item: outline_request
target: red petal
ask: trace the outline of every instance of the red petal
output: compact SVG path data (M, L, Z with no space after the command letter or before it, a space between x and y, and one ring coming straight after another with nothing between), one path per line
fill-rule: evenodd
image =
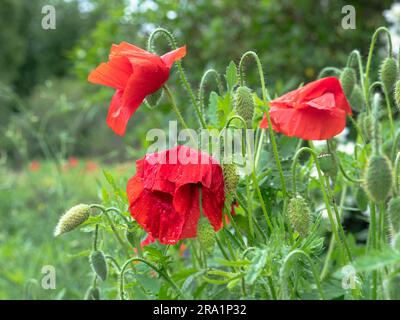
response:
M129 61L126 57L120 57L110 61L106 63L102 63L94 70L90 73L88 77L88 81L92 83L97 84L108 86L117 89L123 89L128 82L129 78L132 73L132 67Z
M161 58L164 63L168 69L170 69L173 63L183 58L186 54L186 45L167 53L162 56Z

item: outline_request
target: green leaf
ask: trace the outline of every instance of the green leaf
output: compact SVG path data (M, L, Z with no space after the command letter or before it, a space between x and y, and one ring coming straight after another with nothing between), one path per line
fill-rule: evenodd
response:
M118 189L114 178L111 174L111 173L106 170L103 170L103 174L108 183L112 186L114 190L117 190Z
M238 81L237 68L234 62L232 61L231 61L228 66L226 70L226 79L228 91L231 92Z
M363 256L358 257L354 262L353 265L358 272L371 271L375 270L396 264L400 262L400 252L388 247L380 250L374 250Z
M252 285L259 275L263 270L265 266L267 257L267 251L258 249L259 250L256 250L251 262L253 262L252 263L247 272L245 278L246 283L250 285Z
M216 262L218 263L225 266L232 267L241 267L250 265L252 263L248 260L241 260L231 261L223 259L218 259L217 257Z

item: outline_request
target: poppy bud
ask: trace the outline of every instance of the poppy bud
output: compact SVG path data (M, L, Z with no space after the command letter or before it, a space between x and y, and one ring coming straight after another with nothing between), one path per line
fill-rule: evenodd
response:
M236 190L237 186L239 182L239 176L237 172L237 168L235 164L231 163L227 163L229 164L223 164L223 172L224 180L225 194L228 195L232 195Z
M365 178L364 187L368 195L372 200L376 202L380 202L385 201L389 194L391 190L393 179L392 169L390 162L386 156L380 155L373 155L369 158L365 174Z
M213 248L216 241L215 234L215 232L208 220L202 217L199 221L197 232L198 239L201 247L205 252L210 253Z
M85 204L80 204L73 207L66 212L60 219L56 227L54 232L54 236L58 236L73 230L75 229L88 219L90 214L90 207Z
M355 196L356 202L358 206L358 208L362 211L366 211L368 207L368 201L369 201L368 197L363 188L362 189L361 187L357 189Z
M387 93L391 93L394 85L397 79L397 65L396 60L392 57L387 57L383 62L381 66L380 75L380 79Z
M349 101L351 106L353 110L357 112L361 112L364 108L364 100L363 93L361 87L357 84L356 84L353 89L353 91L350 97Z
M394 97L396 102L397 107L400 109L400 80L398 80L395 85Z
M300 236L305 237L307 236L310 230L311 216L310 210L306 201L304 198L298 195L290 200L288 208L289 219L291 223L293 228Z
M240 116L246 121L247 125L247 127L251 128L254 112L255 105L254 103L254 99L251 91L247 86L242 86L237 89L235 97L235 107L236 113Z
M341 73L340 77L340 81L344 92L347 98L350 98L352 94L353 90L354 87L357 81L357 77L354 69L349 67L345 67Z
M95 273L101 280L105 281L107 277L108 269L106 261L106 259L103 252L99 250L96 250L92 251L89 258L90 264L92 269Z
M332 153L326 152L321 152L318 157L318 159L321 171L326 175L331 177L335 177L337 173L337 164L335 159Z
M388 205L388 210L390 222L393 228L395 234L396 234L400 233L400 197L395 197L390 200L390 201Z
M85 295L85 300L100 300L100 292L98 288L90 287L87 291Z
M358 124L361 131L361 133L365 142L368 143L370 142L372 138L373 124L372 118L371 115L367 115L366 113L361 113L358 118Z

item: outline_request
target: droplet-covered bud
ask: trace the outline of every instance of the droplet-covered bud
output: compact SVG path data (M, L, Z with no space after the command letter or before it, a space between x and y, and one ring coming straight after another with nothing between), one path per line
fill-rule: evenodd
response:
M356 73L354 69L350 67L345 67L341 73L340 77L340 81L344 92L347 98L349 99L352 95L353 89L357 81Z
M337 173L337 164L335 158L332 153L326 152L321 152L318 157L318 159L321 171L326 175L331 177L335 177Z
M391 166L390 162L386 156L380 155L373 155L369 158L365 174L365 183L364 187L368 195L373 201L377 202L381 202L385 201L391 191L393 179L393 175Z
M400 233L400 197L395 197L390 200L390 201L388 205L388 211L390 222L392 226L394 233L396 234Z
M231 163L226 163L228 164L223 164L223 169L224 183L225 193L226 195L230 195L236 191L237 186L239 182L239 176L237 172L237 168L235 164Z
M213 248L216 241L216 237L214 229L206 218L202 217L200 219L198 224L197 235L202 250L207 253L211 252Z
M240 86L237 90L235 96L235 108L237 115L241 116L246 122L249 129L250 127L251 129L254 112L255 105L253 96L251 91L252 90L245 86Z
M350 97L349 101L352 109L357 112L361 112L364 108L364 100L363 93L361 87L357 84L356 84L353 89L353 91Z
M87 291L85 295L85 300L100 300L100 292L98 288L90 287Z
M92 269L99 278L104 281L106 280L108 272L108 268L107 266L106 259L103 252L99 250L95 250L91 252L89 259L90 264Z
M60 219L56 227L54 232L54 236L58 236L73 230L75 229L88 219L90 214L90 207L85 204L80 204L73 207L66 212Z
M310 230L311 219L311 215L310 210L306 201L303 197L299 196L295 196L297 197L292 198L289 203L288 208L289 219L293 228L300 236L305 237L307 236Z
M383 62L381 66L380 75L380 79L387 93L391 93L393 89L395 83L397 79L397 65L396 60L392 57L387 57Z
M400 80L398 80L395 85L395 89L394 94L395 101L398 108L399 110L400 108Z

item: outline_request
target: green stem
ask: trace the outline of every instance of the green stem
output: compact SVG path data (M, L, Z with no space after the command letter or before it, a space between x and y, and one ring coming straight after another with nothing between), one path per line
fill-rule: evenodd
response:
M326 300L325 295L322 288L320 279L317 271L309 255L302 250L298 249L296 249L288 254L286 257L280 270L280 278L282 286L282 292L283 298L284 300L286 296L287 286L286 280L287 278L287 270L286 270L289 265L289 262L297 256L303 256L307 261L311 268L312 273L316 283L317 289L322 300Z
M273 130L269 112L269 103L268 105L269 95L266 89L265 83L264 74L261 62L257 54L253 51L249 51L242 55L240 60L239 67L240 81L242 86L244 83L244 79L243 64L247 57L253 57L257 64L259 76L261 82L263 102L265 103L265 111L267 119L268 124L268 128L270 139L272 146L276 164L279 172L282 188L283 196L286 197L287 193L286 185L282 167L279 156L279 154L274 132Z
M176 61L176 63L178 70L183 86L188 94L191 100L192 104L194 108L199 121L202 127L205 128L206 124L195 96L188 81L184 70L181 61ZM163 28L156 28L150 35L148 41L148 51L153 51L153 45L157 35L159 34L165 36L169 43L172 49L178 49L177 44L175 39L172 33L167 30Z
M209 77L214 76L215 81L217 85L219 94L221 95L223 94L223 90L221 78L220 74L215 70L213 69L208 69L203 75L199 86L198 97L199 104L203 114L204 114L204 96L205 84L206 84Z

